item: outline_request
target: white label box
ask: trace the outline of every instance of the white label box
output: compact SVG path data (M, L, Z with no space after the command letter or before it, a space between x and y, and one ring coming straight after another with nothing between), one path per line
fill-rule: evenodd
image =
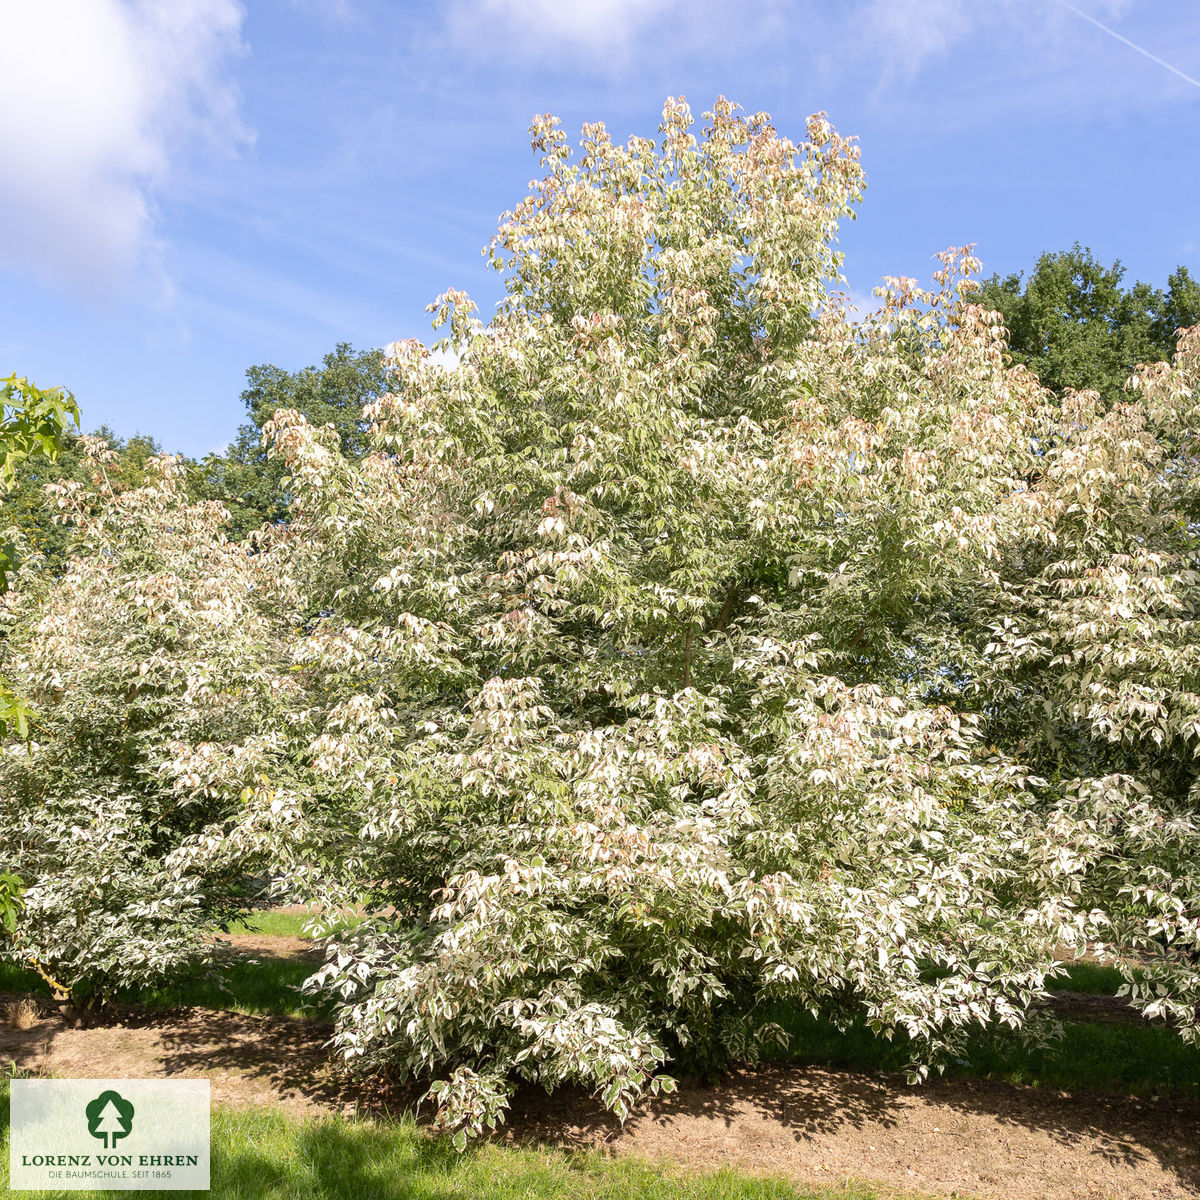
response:
M10 1148L9 1181L11 1190L182 1190L208 1190L210 1185L210 1090L208 1080L128 1079L14 1079L10 1086Z

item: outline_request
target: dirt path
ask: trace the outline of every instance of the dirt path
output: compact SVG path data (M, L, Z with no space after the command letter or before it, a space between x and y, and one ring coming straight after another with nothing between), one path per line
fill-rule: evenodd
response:
M323 1045L331 1030L321 1022L293 1018L257 1016L197 1008L160 1012L128 1013L117 1023L86 1029L70 1028L57 1015L40 1019L29 1028L18 1030L0 1025L0 1063L14 1062L21 1070L64 1077L124 1078L173 1077L209 1078L214 1102L233 1104L259 1103L279 1106L297 1114L354 1107L352 1101L342 1097Z
M1200 1197L1200 1107L1063 1093L978 1081L941 1081L910 1089L901 1078L808 1068L770 1067L729 1073L717 1086L684 1089L647 1107L622 1130L594 1101L575 1089L548 1097L530 1088L518 1097L506 1137L571 1146L601 1143L611 1150L704 1167L732 1166L784 1176L799 1184L831 1184L847 1179L870 1180L885 1190L997 1200L1116 1197L1122 1200L1177 1200ZM267 1103L300 1115L334 1110L352 1113L357 1098L338 1085L322 1048L330 1027L315 1021L191 1009L168 1013L130 1012L119 1025L70 1030L57 1018L43 1017L27 1030L0 1028L0 1061L28 1071L68 1077L208 1077L216 1103ZM304 953L304 947L254 946L256 952Z

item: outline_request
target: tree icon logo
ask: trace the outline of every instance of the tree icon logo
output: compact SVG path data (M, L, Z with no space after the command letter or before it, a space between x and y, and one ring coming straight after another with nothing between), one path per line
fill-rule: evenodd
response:
M106 1090L85 1106L85 1111L90 1135L103 1140L105 1149L112 1149L117 1141L131 1133L135 1106L114 1090Z

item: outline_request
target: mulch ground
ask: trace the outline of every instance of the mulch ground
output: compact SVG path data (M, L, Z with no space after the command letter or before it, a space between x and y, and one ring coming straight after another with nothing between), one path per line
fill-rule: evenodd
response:
M1173 1200L1200 1196L1200 1107L1160 1101L1066 1093L982 1081L942 1080L911 1088L899 1077L802 1067L770 1066L729 1072L717 1085L689 1087L645 1106L623 1128L582 1090L565 1089L550 1097L531 1088L520 1092L503 1136L511 1140L569 1147L596 1146L695 1168L733 1167L785 1177L801 1185L866 1179L885 1191L1004 1200L1046 1200L1070 1197ZM0 1061L30 1072L68 1077L207 1077L217 1103L271 1105L298 1114L361 1111L371 1099L344 1086L331 1069L324 1044L332 1030L320 1021L191 1009L166 1012L129 1008L106 1026L71 1029L56 1015L44 1015L26 1030L0 1027ZM1069 996L1060 1001L1071 1014L1107 1020L1129 1020L1128 1010L1113 998ZM253 953L306 954L302 940L257 938Z

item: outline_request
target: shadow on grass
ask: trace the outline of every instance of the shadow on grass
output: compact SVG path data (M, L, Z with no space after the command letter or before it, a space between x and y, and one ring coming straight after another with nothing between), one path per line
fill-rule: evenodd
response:
M119 1005L137 1004L159 1009L174 1009L193 1006L263 1015L296 1015L327 1019L334 1005L328 999L303 995L300 989L305 980L319 968L319 961L312 957L232 954L220 961L215 970L198 973L191 978L155 987L123 990L114 998ZM37 975L10 964L0 963L0 992L27 993L42 997L50 996L49 989Z
M272 1110L217 1108L212 1117L211 1191L173 1193L181 1197L219 1197L223 1200L410 1200L469 1200L482 1196L497 1200L877 1200L877 1191L842 1187L814 1192L797 1189L782 1180L747 1176L733 1172L676 1172L633 1159L615 1160L594 1151L566 1152L484 1144L458 1155L446 1139L429 1137L409 1120L393 1122L355 1122L337 1118L293 1119ZM144 1193L119 1191L86 1192L21 1193L28 1196L133 1197ZM0 1081L0 1149L8 1143L7 1085Z
M332 1002L326 998L306 996L300 992L301 984L321 966L318 959L298 956L246 955L234 954L221 962L213 972L167 986L122 992L118 997L120 1003L137 1003L160 1009L194 1006L264 1015L294 1015L328 1019L332 1011Z

